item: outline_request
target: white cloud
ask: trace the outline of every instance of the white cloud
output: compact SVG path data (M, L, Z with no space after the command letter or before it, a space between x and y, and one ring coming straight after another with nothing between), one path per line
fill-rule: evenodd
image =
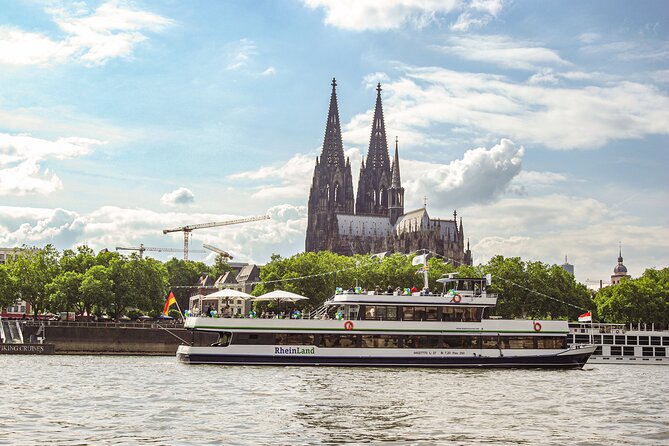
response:
M246 67L249 63L258 53L255 43L251 40L246 38L243 38L231 45L228 55L228 62L227 69L232 70L238 70Z
M272 66L270 66L262 72L261 71L260 76L272 76L276 74L277 72L276 68Z
M252 193L251 197L255 199L266 199L271 198L275 200L280 199L303 198L307 196L311 184L314 166L315 166L315 156L304 154L296 154L285 163L279 165L269 166L265 166L253 171L242 172L234 174L228 176L229 179L237 182L240 180L253 180L254 186L251 186Z
M147 39L144 31L159 32L173 23L170 19L131 7L128 2L120 0L111 0L102 4L94 12L81 7L69 9L52 7L46 10L63 33L62 39L54 39L40 33L24 31L14 27L0 27L0 63L14 65L47 65L66 62L72 60L94 65L103 64L113 58L130 56L137 44Z
M50 173L47 168L42 172L39 162L49 159L62 160L82 156L88 154L94 145L104 144L99 140L77 137L61 138L55 141L51 141L33 137L28 135L12 135L0 132L0 195L20 195L39 194L46 195L62 188L62 183L56 174Z
M106 248L112 250L117 246L136 246L142 243L148 246L181 248L183 241L182 232L163 235L162 228L205 222L230 220L246 217L242 215L223 215L200 213L168 212L157 212L145 209L104 206L86 214L60 209L33 208L0 206L0 246L19 246L23 244L42 246L47 243L54 243L58 249L71 248L85 243L96 250ZM199 230L191 233L192 249L201 249L201 243L209 243L230 252L236 260L266 262L272 253L291 255L303 249L306 226L306 210L304 206L286 205L275 206L267 210L270 220ZM172 253L146 253L164 260L176 255ZM203 259L206 254L194 253L188 257L197 260Z
M532 70L549 65L565 66L571 64L564 60L554 51L532 42L514 40L506 36L496 35L469 35L465 36L450 36L446 45L433 47L447 54L453 54L464 59L493 64L514 69Z
M403 76L383 85L384 115L388 132L399 136L405 147L444 144L439 139L439 130L449 126L457 128L461 138L469 134L472 139L486 133L496 140L503 136L530 146L538 144L551 149L589 149L601 147L614 140L643 138L649 135L669 135L669 97L652 85L612 80L601 86L592 83L576 87L557 87L517 83L503 76L478 73L459 72L437 67L400 67L404 72ZM355 116L343 126L345 143L364 145L368 144L372 109Z
M373 0L303 0L306 5L313 9L322 8L325 12L325 23L338 28L355 31L374 30L384 30L397 29L407 24L418 28L423 27L436 20L438 16L450 13L459 7L461 1L455 0L386 0L381 2Z
M511 141L504 139L490 149L480 148L466 151L462 159L455 160L447 164L437 164L412 160L400 160L405 195L409 199L419 200L422 196L427 196L430 204L438 207L453 206L457 207L467 203L484 203L492 201L506 191L511 181L521 172L524 147L518 147Z
M181 205L186 205L194 203L195 197L192 191L184 187L181 187L171 192L165 194L161 198L161 202L166 205L174 207Z

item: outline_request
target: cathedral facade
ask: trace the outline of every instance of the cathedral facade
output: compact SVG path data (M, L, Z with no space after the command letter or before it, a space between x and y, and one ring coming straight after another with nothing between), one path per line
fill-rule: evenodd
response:
M457 213L453 213L453 219L430 219L425 207L404 213L404 189L401 184L398 142L396 138L393 160L391 164L388 148L383 113L380 84L377 85L376 103L368 153L361 163L357 191L354 195L350 161L344 155L336 92L336 82L333 78L329 109L322 152L316 160L308 204L308 221L305 248L308 252L327 250L344 255L390 252L408 253L421 249L427 249L449 259L455 264L472 264L471 251L465 245L462 217L458 226Z

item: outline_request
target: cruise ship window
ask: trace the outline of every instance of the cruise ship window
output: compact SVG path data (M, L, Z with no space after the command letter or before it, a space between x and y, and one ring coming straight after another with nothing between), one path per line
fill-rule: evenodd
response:
M602 336L600 335L593 335L593 341L591 341L595 344L602 344Z
M586 344L590 342L590 336L585 334L576 334L575 337L575 343L582 344Z
M414 316L415 320L419 320L422 321L426 319L426 307L415 307L415 312Z
M613 344L613 336L611 335L604 335L603 339L603 343L606 345L608 345Z
M600 355L601 357L602 353L602 348L601 346L597 346L593 354L594 355Z
M376 319L376 307L374 306L367 306L365 310L365 319L368 320L372 320Z
M497 337L498 336L482 336L482 348L485 349L496 349L498 348Z
M427 311L426 319L430 321L436 321L437 319L437 307L426 307L426 313Z
M630 345L637 345L638 338L636 337L638 336L627 336L627 344Z
M625 346L624 348L623 346L623 355L626 356L634 356L634 347Z
M387 310L387 316L386 316L388 320L397 320L397 307L395 306L388 306L386 312Z
M566 337L556 336L541 336L537 338L537 348L542 349L557 349L566 348Z
M643 347L642 354L643 356L647 356L652 357L653 355L653 347Z
M668 346L669 346L669 337L664 337L662 338L663 344L661 345Z
M661 345L661 338L657 336L652 336L651 339L651 345Z
M613 343L620 345L624 345L625 343L625 336L617 336L619 335L615 336L615 342Z
M414 307L410 307L407 306L403 307L403 320L410 320L408 321L414 320Z
M649 345L649 337L647 336L639 336L639 345Z
M666 349L663 347L656 347L655 350L655 356L658 357L665 357L666 355Z
M531 336L509 336L509 345L511 349L530 349L535 348L535 338Z
M610 355L614 356L618 356L622 355L622 347L620 346L612 346L610 349Z

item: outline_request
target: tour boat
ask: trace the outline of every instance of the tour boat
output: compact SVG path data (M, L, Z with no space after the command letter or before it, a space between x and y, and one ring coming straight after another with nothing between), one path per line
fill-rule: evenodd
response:
M667 350L669 350L669 331L659 330L654 325L638 324L576 323L569 324L570 332L568 339L570 345L594 344L596 348L588 363L604 364L608 363L625 364L661 364L668 365Z
M498 297L488 291L491 278L458 278L451 274L439 280L445 286L442 293L417 292L383 293L353 290L337 292L309 317L293 319L187 317L184 327L189 330L218 333L218 341L206 346L180 345L177 351L178 361L191 364L364 366L385 367L491 367L582 368L596 348L590 345L568 346L569 327L567 321L547 320L504 320L488 316Z

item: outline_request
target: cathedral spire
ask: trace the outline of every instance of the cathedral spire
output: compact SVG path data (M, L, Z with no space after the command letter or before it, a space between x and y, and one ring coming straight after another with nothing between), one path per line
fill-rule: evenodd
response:
M334 77L331 84L332 89L328 115L323 146L321 157L321 164L325 164L337 166L344 166L344 155L340 124L336 91L336 80Z
M375 110L368 154L367 159L367 166L373 170L380 169L378 170L388 169L390 165L383 113L381 95L381 84L377 83L377 93Z
M400 188L401 184L399 164L398 145L398 139L396 136L396 144L394 158L392 166L391 188Z

